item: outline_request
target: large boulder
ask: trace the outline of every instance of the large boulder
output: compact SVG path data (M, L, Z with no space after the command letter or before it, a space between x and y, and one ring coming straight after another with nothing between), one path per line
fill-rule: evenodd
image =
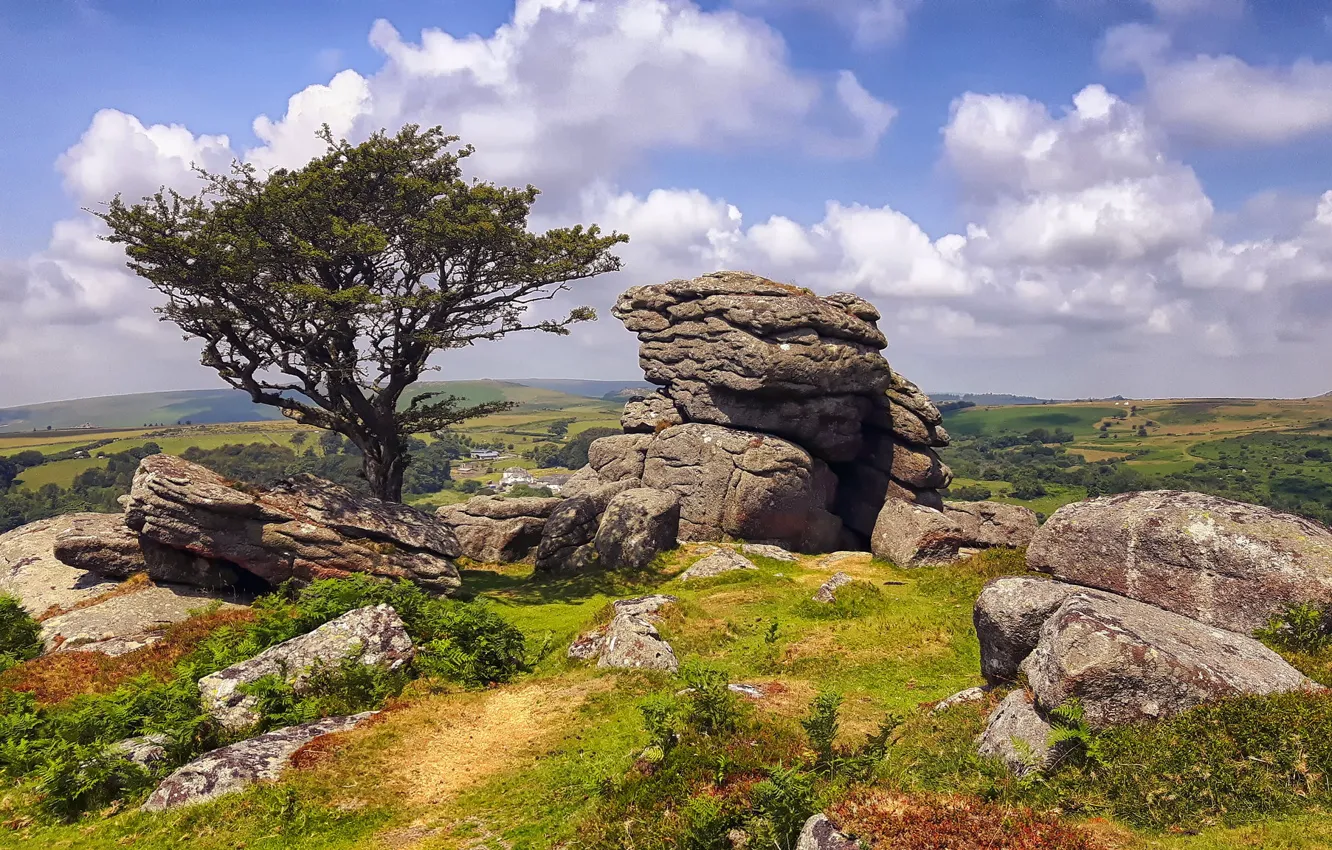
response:
M258 782L277 779L289 764L292 756L305 745L322 736L349 731L375 712L367 712L356 715L329 718L273 731L205 754L173 772L162 781L142 806L143 811L155 812L205 802L230 793L241 791Z
M268 675L282 676L299 694L315 669L335 667L352 659L366 666L394 670L409 662L414 655L414 648L401 620L392 607L382 604L350 611L310 632L274 646L254 657L202 678L198 684L205 710L227 729L244 729L259 720L254 697L241 693L241 687Z
M439 520L449 526L457 537L462 555L474 561L485 563L510 563L522 561L532 556L541 540L547 520L561 502L561 498L480 496L463 503L440 507L435 514Z
M680 522L680 506L678 497L672 492L646 488L635 488L621 492L612 499L600 519L594 542L599 564L606 569L639 570L646 568L659 553L675 546Z
M603 437L591 442L588 448L589 465L596 471L599 478L605 482L616 482L641 479L648 448L653 439L651 435L636 433L627 433Z
M654 434L670 426L683 424L684 420L669 396L660 390L640 398L634 398L626 403L620 420L622 429L627 433L643 433Z
M665 388L667 396L685 421L729 426L779 435L796 441L826 461L851 461L860 450L862 421L892 384L891 370L879 353L887 342L875 324L880 316L872 304L845 292L822 298L811 291L742 272L716 272L699 278L631 288L622 295L611 312L640 338L640 363L648 380Z
M596 498L591 495L582 495L563 500L553 513L547 522L535 556L535 570L545 573L576 573L586 571L595 561L595 549L592 544L599 526L600 516Z
M655 626L644 617L622 612L613 618L605 633L598 657L597 666L624 669L651 669L677 672L679 665L672 648L660 635Z
M983 588L974 606L973 621L980 644L982 674L991 685L1015 681L1021 664L1037 645L1045 621L1070 596L1083 589L1066 583L1039 578L1012 576L994 579Z
M35 618L48 613L69 610L80 604L85 604L115 589L118 584L97 573L64 563L54 556L54 544L61 535L86 527L83 522L100 523L104 514L71 514L27 524L0 535L0 592L16 597L25 611Z
M978 742L978 750L981 756L1001 759L1012 773L1021 776L1044 769L1050 765L1055 755L1050 740L1054 728L1039 712L1028 693L1020 688L1009 693L992 712Z
M126 512L126 524L145 539L214 562L232 565L271 584L294 578L302 581L360 573L389 578L406 578L436 593L457 590L461 580L453 560L461 554L453 529L433 517L408 506L355 495L340 486L303 474L267 490L239 490L217 473L176 457L160 454L143 458L135 475Z
M1316 687L1313 683L1259 641L1140 602L1097 591L1085 591L1069 596L1044 623L1037 646L1020 666L1040 707L1048 711L1074 698L1081 703L1088 723L1095 728L1166 718L1203 703L1230 696L1284 692Z
M1038 529L1035 513L1024 507L990 502L947 502L941 511L897 499L888 499L879 513L871 540L871 547L875 555L902 566L955 560L962 549L1025 546Z
M685 540L716 540L732 538L771 543L802 551L827 551L837 546L842 522L828 511L836 492L836 479L826 465L810 456L804 449L784 439L707 424L691 423L663 430L649 445L642 480L643 486L673 492L680 500L680 539Z
M1332 532L1315 522L1262 507L1192 492L1152 491L1103 497L1067 505L1055 512L1035 536L1028 551L1028 566L1066 581L1117 593L1226 629L1249 633L1297 602L1332 603Z

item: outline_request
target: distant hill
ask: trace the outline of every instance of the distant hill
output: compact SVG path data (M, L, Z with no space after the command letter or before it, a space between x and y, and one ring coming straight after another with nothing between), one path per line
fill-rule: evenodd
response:
M656 387L641 380L625 380L619 381L597 380L524 378L515 382L526 386L558 391L564 393L592 398L609 398L612 394L621 396L626 390L637 391L650 391Z
M277 420L283 417L274 407L253 404L244 392L227 389L210 389L130 394L52 402L0 409L0 434L47 429L73 429L89 423L99 429L139 427L147 425L208 424ZM474 381L424 382L416 385L406 401L422 392L441 392L457 396L471 403L505 400L516 402L521 410L555 409L594 402L607 392L622 388L634 382L541 380L537 382L479 380Z
M930 398L936 402L959 401L967 401L979 406L1000 406L1040 404L1051 403L1052 400L1033 397L998 393L953 393L942 392L938 393L929 393Z

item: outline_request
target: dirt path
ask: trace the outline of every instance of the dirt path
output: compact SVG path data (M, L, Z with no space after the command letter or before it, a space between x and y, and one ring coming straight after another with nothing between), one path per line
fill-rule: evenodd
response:
M539 756L558 738L589 694L611 687L611 681L604 678L570 684L566 682L537 682L480 693L425 699L397 712L387 721L403 732L401 740L385 753L384 779L400 788L412 802L431 805L447 802L464 790Z

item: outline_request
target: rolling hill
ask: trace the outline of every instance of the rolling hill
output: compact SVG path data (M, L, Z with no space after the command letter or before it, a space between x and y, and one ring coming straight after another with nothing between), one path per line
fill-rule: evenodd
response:
M229 389L207 389L118 395L60 401L0 409L0 433L17 433L26 431L76 429L88 423L99 429L134 428L148 425L213 424L277 420L283 417L273 408L252 403L244 393ZM466 381L421 382L407 400L423 392L441 392L454 395L470 403L506 400L517 403L521 410L555 409L588 402L635 382L558 380L537 379L530 382L486 380Z

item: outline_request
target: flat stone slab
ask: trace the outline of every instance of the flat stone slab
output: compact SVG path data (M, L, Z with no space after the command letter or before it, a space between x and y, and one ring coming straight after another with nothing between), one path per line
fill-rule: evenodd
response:
M228 608L242 607L232 603L220 602L215 595L198 588L173 585L144 584L141 589L108 597L94 605L75 609L43 621L41 636L48 651L95 651L110 655L120 655L151 644L160 638L168 626L183 621L203 609L215 604Z
M178 769L163 780L142 806L143 811L155 812L201 803L243 790L258 782L277 779L289 764L291 756L303 746L324 735L348 731L377 712L365 712L357 715L330 718L277 730L207 753Z
M694 563L678 577L681 581L708 578L739 570L753 570L757 568L752 561L729 549L723 549L705 557Z
M18 599L25 611L38 618L52 609L67 609L102 595L115 588L118 584L86 569L64 564L54 556L55 541L62 535L74 532L80 527L80 519L91 517L100 522L105 515L95 514L70 514L27 524L0 535L0 591Z

